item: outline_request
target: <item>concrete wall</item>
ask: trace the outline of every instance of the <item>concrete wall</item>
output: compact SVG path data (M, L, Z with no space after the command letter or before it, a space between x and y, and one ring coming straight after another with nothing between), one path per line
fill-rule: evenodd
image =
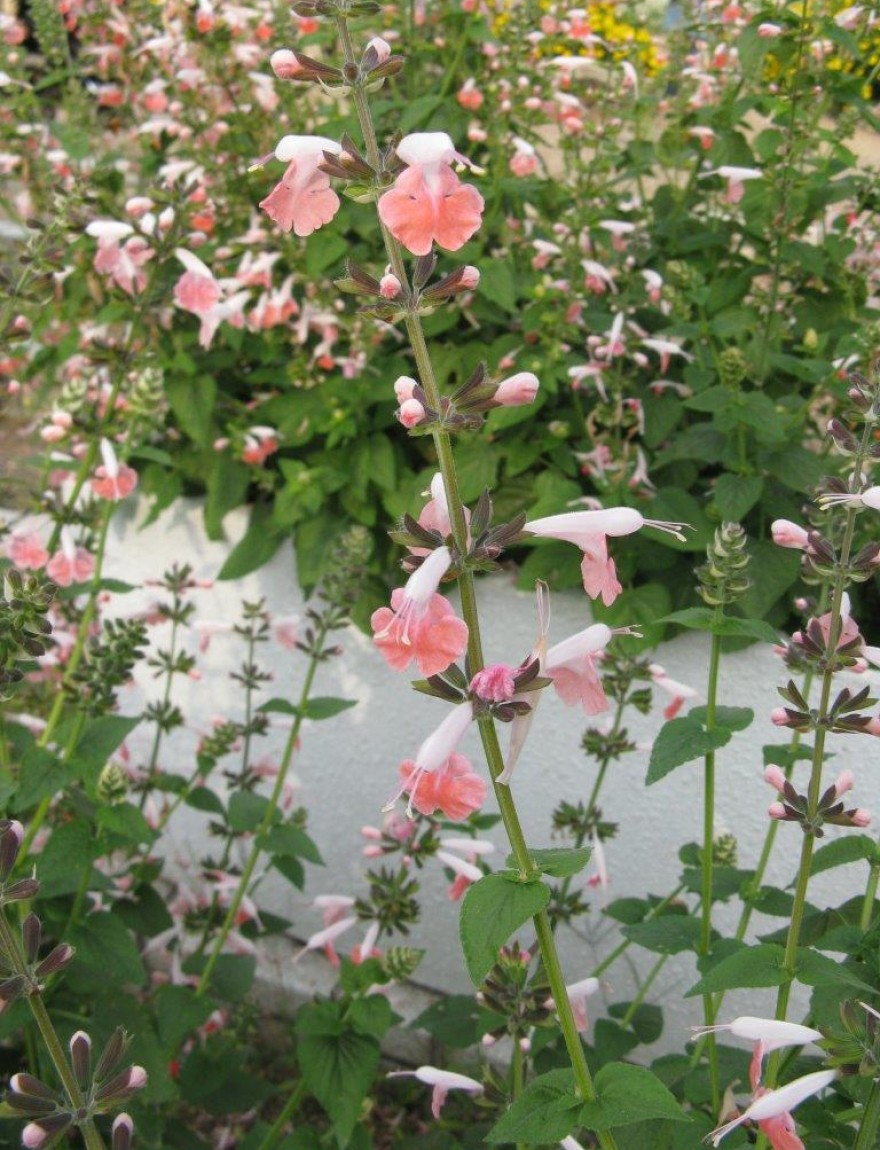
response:
M353 630L342 636L346 654L322 668L314 691L358 700L358 705L332 721L306 725L295 761L299 801L310 810L310 831L326 857L326 869L311 868L305 895L269 874L259 894L267 907L294 920L296 935L304 937L321 926L309 899L320 893L359 894L363 889L362 825L381 823L380 808L394 789L397 767L446 714L443 703L412 692L407 678L390 671L366 637ZM613 769L600 802L605 817L620 824L619 837L605 846L612 881L608 897L669 893L680 875L676 852L683 842L700 838L702 796L700 763L687 764L648 790L643 787L650 743L661 724L665 698L657 691L658 709L650 716L630 715L626 726L647 748ZM767 827L766 808L775 796L761 778L761 744L785 742L786 733L773 727L766 716L778 702L775 686L784 681L785 667L769 649L756 647L723 660L719 701L753 708L758 719L718 754L717 831L733 831L739 842L739 866L754 866ZM549 690L537 713L512 785L530 846L551 846L550 815L559 799L586 800L596 772L578 745L587 723L581 711L565 708ZM191 563L198 578L215 577L229 546L205 540L198 506L181 502L148 529L140 532L134 514L120 515L114 526L108 574L133 582L159 577L174 560ZM187 684L177 700L190 722L161 759L164 767L186 772L200 732L209 727L212 714L237 715L241 692L226 676L241 660L241 641L219 634L201 663L205 677ZM457 937L458 906L448 901L441 867L428 865L423 872L423 921L412 931L411 945L428 948L417 978L434 989L469 991ZM504 575L482 582L480 594L487 660L517 662L530 650L537 633L533 595L516 590ZM266 598L270 610L283 616L303 610L290 548L284 548L269 566L238 584L221 583L197 593L198 619L236 621L242 599ZM699 1011L697 1000L681 997L696 977L692 957L669 961L649 995L667 1010L667 1030L660 1044L679 1050ZM602 896L589 890L593 910L580 933L563 932L562 955L568 981L584 978L618 938L615 925L601 915ZM858 776L854 802L870 807L877 797L874 739L833 737L834 771L850 765ZM705 690L708 642L694 632L664 645L656 656L672 676ZM292 946L270 945L261 973L278 992L321 984L323 958L290 966ZM171 854L179 861L195 861L206 842L206 815L183 809L171 826ZM265 696L297 694L304 670L304 660L271 644L258 655L276 675ZM580 594L553 596L551 643L590 623L589 600ZM794 876L802 835L797 825L781 826L769 879L785 886ZM811 887L811 901L838 900L841 883L852 893L865 889L864 865L819 875ZM633 968L626 959L609 971L602 993L607 1002L626 1000L634 993ZM724 1012L769 1013L776 992L759 991L730 998ZM159 686L143 673L126 706L136 711ZM118 599L120 614L135 613L154 598L149 590ZM231 542L244 533L245 517L234 513L227 521ZM286 734L277 730L264 742L276 762ZM480 764L478 736L471 731L462 749ZM784 920L754 917L758 933L779 928ZM489 836L497 843L496 867L507 853L500 826ZM632 960L643 973L654 957L633 949ZM721 912L718 925L731 930L737 915Z

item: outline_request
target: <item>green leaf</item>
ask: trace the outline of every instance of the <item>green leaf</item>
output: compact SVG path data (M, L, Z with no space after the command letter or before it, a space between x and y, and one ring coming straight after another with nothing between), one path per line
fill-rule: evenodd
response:
M576 874L583 870L588 864L591 856L591 848L541 848L529 850L530 855L543 874L558 878L565 878ZM506 859L506 865L512 869L517 865L515 857L512 852Z
M194 809L225 816L225 809L221 800L215 792L205 786L199 786L190 791L186 798L186 803Z
M646 781L647 786L657 782L677 767L687 762L704 757L707 753L725 745L731 739L731 731L721 726L707 730L699 720L688 717L674 719L664 724L653 744Z
M561 1141L574 1129L578 1121L577 1113L580 1102L574 1091L574 1077L571 1069L556 1069L534 1078L484 1138L489 1144L522 1143L544 1144Z
M726 616L716 619L714 611L707 607L694 607L671 613L658 622L675 623L691 629L704 630L722 637L730 636L751 638L756 640L777 643L778 635L775 629L761 619Z
M598 1100L585 1104L578 1117L578 1122L592 1130L603 1130L649 1120L687 1121L687 1117L673 1095L650 1069L621 1062L605 1064L593 1079Z
M299 827L291 824L273 826L260 842L261 848L271 854L305 859L317 865L323 865L323 860L317 846L307 833Z
M215 408L217 392L217 384L210 375L202 375L197 377L187 376L174 376L170 373L166 373L164 389L173 413L183 430L201 447L209 448L215 437L212 432L212 418Z
M141 722L140 717L127 718L119 715L109 715L89 721L84 725L71 759L75 763L80 777L87 782L96 782L98 775L112 755Z
M489 300L496 304L503 310L511 314L517 311L517 291L512 262L499 260L485 262L480 271L479 295L483 299Z
M811 865L811 875L853 862L864 860L877 862L879 847L868 835L847 835L824 845L813 853Z
M714 719L715 724L725 728L732 732L742 731L748 728L754 720L754 713L751 708L743 707L717 706L715 710ZM695 718L702 723L706 722L708 708L704 705L691 708L687 717Z
M228 824L232 830L241 833L255 830L261 822L270 804L268 799L251 791L239 791L232 795L228 806L227 815Z
M816 987L841 987L841 997L845 996L842 988L854 989L867 994L875 993L875 989L839 961L810 948L802 947L797 950L795 978L803 984Z
M497 960L499 950L516 930L545 907L550 900L550 888L539 881L522 882L513 877L501 874L492 874L484 877L470 887L463 901L460 920L460 935L466 963L472 981L477 986Z
M739 523L759 500L763 491L764 481L760 476L746 476L723 473L716 481L712 493L713 501L723 519L730 522Z
M12 808L15 813L20 814L42 800L51 796L77 778L79 771L75 761L62 762L59 756L46 748L33 745L21 756L18 788L15 794Z
M442 997L409 1024L412 1029L424 1029L434 1038L445 1045L455 1048L465 1048L475 1045L484 1034L503 1021L500 1015L488 1011L476 1002L474 996L470 995L446 995Z
M170 1051L176 1052L186 1037L191 1035L205 1022L217 1005L209 997L196 997L194 989L186 986L178 985L164 985L157 990L155 1002L157 1024L161 1043Z
M328 719L333 717L352 707L356 706L358 701L332 697L314 697L307 701L304 712L304 717L316 721Z
M93 860L100 854L100 848L86 819L78 819L63 824L53 831L41 853L37 862L37 876L40 882L39 898L53 898L74 892L78 889L83 873L87 869L91 872Z
M156 837L156 833L149 825L144 815L138 807L128 801L98 808L96 824L110 834L122 839L130 846L136 847L142 844L152 844Z
M221 954L213 968L209 984L210 990L223 1000L229 1002L240 1002L244 1000L252 988L256 969L256 958L252 955ZM183 964L183 973L201 975L208 960L207 955L191 955Z
M274 556L284 539L285 534L272 529L268 522L270 512L266 505L254 504L247 531L240 541L234 546L226 559L218 575L220 580L231 580L238 579L262 567Z
M700 936L700 922L691 915L667 914L649 920L624 927L621 933L631 941L650 951L661 954L673 954L695 949Z
M65 976L66 982L75 992L86 993L103 990L107 983L141 985L146 981L146 975L138 948L130 932L119 916L111 912L93 913L70 932L69 942L75 947L76 955Z
M209 539L220 541L223 537L223 520L227 513L245 502L251 476L251 468L224 452L215 454L207 476L207 492L203 513L206 532Z
M768 987L780 986L790 979L783 967L784 947L773 944L759 944L754 946L743 946L711 966L695 986L686 993L685 997L737 988Z
M327 1001L321 1001L305 1005L297 1015L295 1026L297 1037L297 1056L304 1082L329 1116L340 1144L345 1146L359 1117L362 1103L370 1088L378 1066L380 1050L378 1041L347 1026L342 1017L343 1004Z

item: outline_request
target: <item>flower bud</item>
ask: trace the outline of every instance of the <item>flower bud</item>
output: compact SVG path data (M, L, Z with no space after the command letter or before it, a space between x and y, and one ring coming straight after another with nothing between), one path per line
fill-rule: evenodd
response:
M37 915L32 912L27 915L22 924L21 930L25 956L29 964L37 961L41 940L42 931L41 922Z
M539 389L539 380L532 372L520 372L500 382L492 399L501 406L523 406L533 402Z
M763 775L764 781L775 788L780 793L784 792L786 780L784 773L780 767L771 763L765 769Z
M15 866L24 836L24 830L22 824L15 820L3 820L0 824L0 881L5 882Z
M102 1082L107 1076L113 1072L123 1055L128 1044L128 1039L123 1028L118 1027L106 1042L95 1070L94 1079L96 1083Z
M81 1030L74 1033L69 1042L71 1065L80 1088L84 1090L89 1086L91 1075L91 1039L87 1033Z
M423 405L416 398L410 398L401 403L400 407L397 412L397 418L402 425L407 428L411 428L422 422L427 414Z
M384 298L390 300L397 299L401 292L402 288L401 283L397 276L391 273L387 273L380 279L380 295Z
M75 952L73 947L66 943L61 943L52 950L49 954L37 967L35 973L38 978L42 978L59 971L69 964L73 957Z
M112 1126L112 1150L130 1150L132 1140L134 1124L132 1118L126 1113L120 1113L115 1119Z
M413 378L406 376L401 376L395 382L394 387L395 395L399 404L403 404L407 400L412 398L415 389L419 386Z
M291 49L281 49L274 52L270 58L270 65L277 78L283 80L290 80L295 78L304 71L297 59L296 55Z

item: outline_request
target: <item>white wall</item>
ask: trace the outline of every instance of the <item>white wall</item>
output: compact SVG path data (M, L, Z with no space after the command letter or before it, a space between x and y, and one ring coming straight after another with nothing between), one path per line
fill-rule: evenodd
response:
M270 875L261 894L266 906L294 920L299 938L321 927L309 899L319 893L359 894L364 888L361 826L381 822L380 808L394 789L397 767L445 715L444 703L412 692L407 677L392 673L364 635L352 630L342 636L346 654L322 668L314 691L358 700L358 706L331 721L306 725L294 766L300 785L297 799L309 809L310 831L327 860L326 869L311 868L305 896ZM605 817L620 824L620 836L605 847L613 883L608 897L668 893L678 881L678 846L700 837L702 812L701 763L687 764L646 791L647 749L612 767L600 803ZM734 831L739 843L739 866L754 866L767 827L766 808L775 796L761 778L761 744L786 742L786 733L773 727L766 716L779 701L774 688L785 679L784 665L769 649L756 647L723 659L719 701L754 708L757 721L718 753L717 831ZM549 690L537 713L512 785L529 844L551 846L550 815L559 799L586 800L596 772L578 745L588 722L580 711L565 708ZM192 564L197 578L213 578L228 552L228 545L206 542L197 505L181 503L144 532L124 512L115 523L107 573L131 582L157 577L175 560ZM183 773L191 769L188 757L213 714L237 715L241 693L225 676L241 659L241 642L219 635L202 661L204 679L188 684L177 697L191 728L176 739L162 766ZM423 870L423 920L412 932L410 944L428 949L417 980L434 988L469 991L457 938L457 906L449 902L439 865ZM536 628L533 596L515 589L503 574L480 584L486 660L518 663L533 646ZM271 610L282 616L302 610L291 550L285 547L268 567L238 584L220 583L196 594L197 618L236 621L241 600L265 596ZM698 1000L681 997L694 980L693 960L671 960L653 987L649 1000L660 1002L668 1013L663 1045L680 1049L688 1026L698 1022ZM569 982L585 977L617 938L613 925L601 915L601 896L589 890L593 911L580 938L565 932L562 960ZM858 778L853 803L870 807L877 800L876 743L866 736L832 737L835 771L850 765ZM656 655L672 676L705 690L707 645L704 635L688 634L665 645ZM304 658L268 644L259 655L276 675L265 696L297 694L304 671ZM566 593L553 597L552 643L590 623L588 598ZM205 816L186 809L172 823L173 855L195 860L204 844ZM769 880L785 886L793 878L802 836L797 825L781 826ZM810 889L811 902L838 901L843 881L853 893L864 889L866 868L857 866L819 875ZM626 1000L633 992L632 971L624 960L606 974L606 1001ZM634 738L648 744L660 726L666 697L656 692L658 708L652 716L629 715L627 725ZM315 964L289 968L288 953L273 946L263 974L289 984ZM758 991L748 998L732 996L724 1011L770 1012L775 991ZM132 614L156 597L151 591L119 598L119 614ZM129 703L134 711L159 687L143 673ZM244 532L245 517L235 513L226 520L232 542ZM478 737L471 731L462 749L480 764ZM277 761L285 737L279 730L265 742ZM776 930L784 920L755 917L758 931ZM500 848L494 862L500 866L506 852L500 826L490 835ZM632 950L642 972L655 957ZM718 925L731 930L737 915L720 913ZM146 734L131 745L144 749Z

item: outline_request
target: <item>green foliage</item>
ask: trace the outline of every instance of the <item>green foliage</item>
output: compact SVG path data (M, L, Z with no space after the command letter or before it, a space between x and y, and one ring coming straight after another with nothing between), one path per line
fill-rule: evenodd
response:
M470 886L463 901L459 925L461 941L468 972L473 982L478 985L497 959L499 950L524 923L545 908L550 898L550 888L536 879L522 881L514 873L488 875Z

